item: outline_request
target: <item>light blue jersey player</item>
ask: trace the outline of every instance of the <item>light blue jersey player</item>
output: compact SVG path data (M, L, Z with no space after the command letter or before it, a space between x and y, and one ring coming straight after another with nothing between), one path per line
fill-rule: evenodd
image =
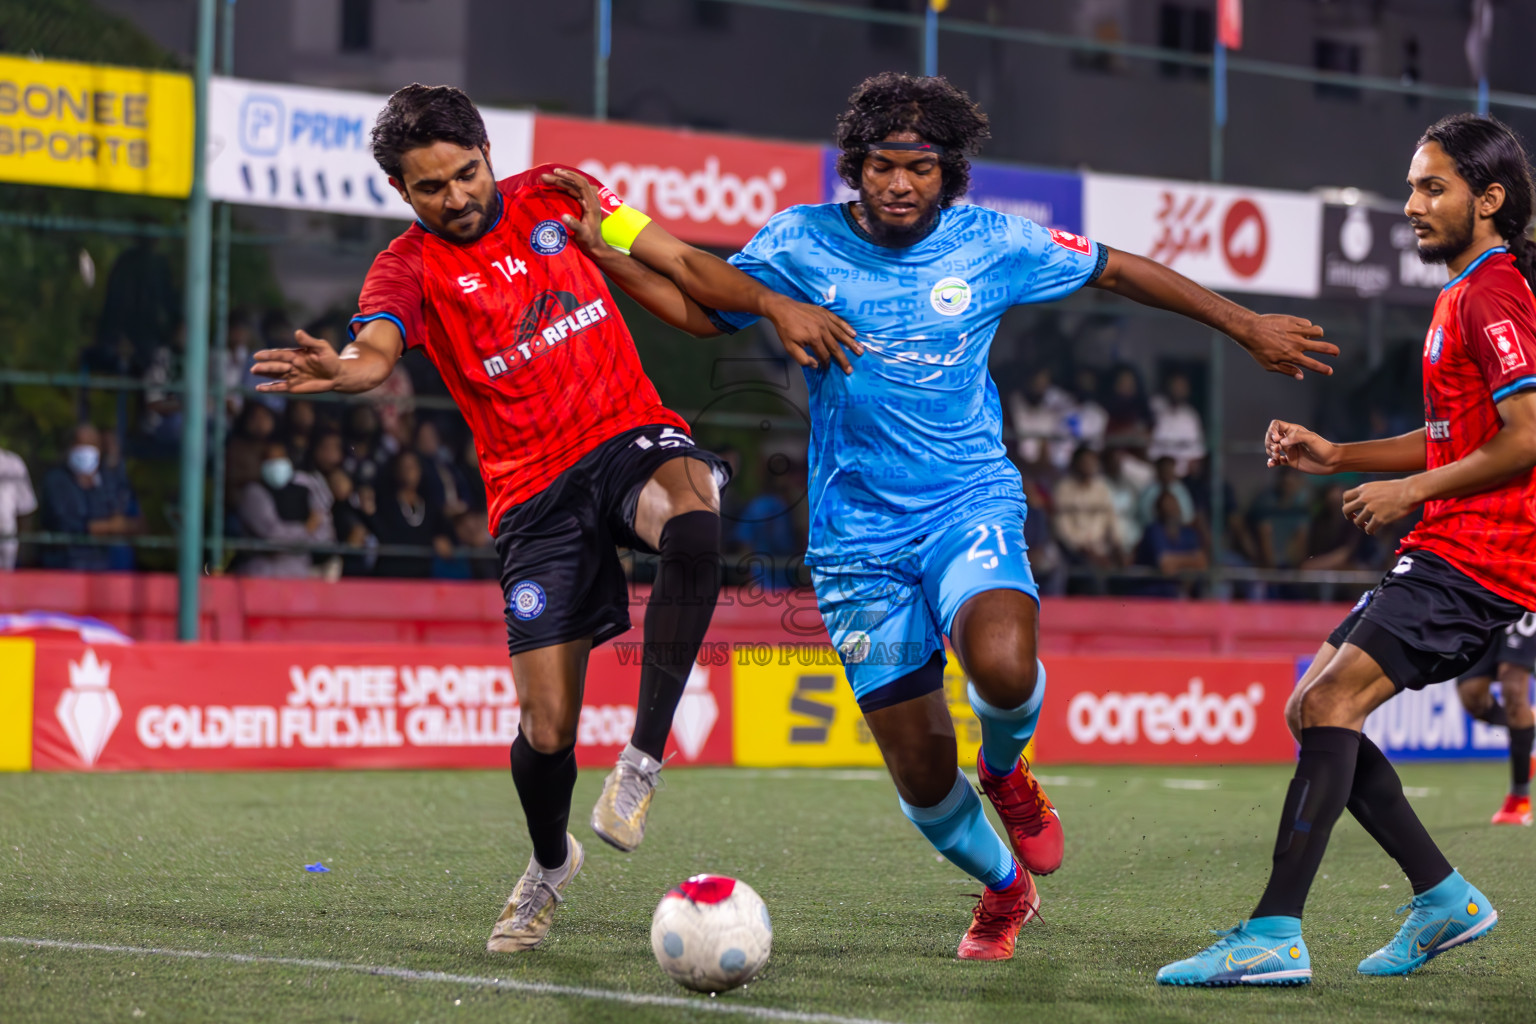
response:
M1299 367L1330 372L1307 353L1336 353L1304 319L1257 316L1156 263L1015 217L953 203L969 185L968 158L988 132L985 114L946 80L885 73L865 81L837 125L841 176L861 197L853 204L796 207L776 215L730 263L777 293L831 310L855 329L860 356L845 373L831 366L831 353L785 344L806 369L811 406L809 562L823 618L897 788L903 812L944 856L987 886L957 953L967 959L1009 959L1020 927L1036 913L1039 899L1031 875L1053 872L1062 862L1063 840L1059 817L1020 757L1037 723L1047 677L1036 657L1038 598L1024 540L1025 502L1018 473L1005 455L999 394L987 371L988 350L1002 313L1014 305L1055 300L1090 284L1187 315L1234 337L1265 367L1300 377ZM946 638L967 674L970 701L982 724L979 777L1009 833L1004 844L957 764L956 742L942 684ZM752 322L749 302L722 301L723 274L657 264L726 331Z

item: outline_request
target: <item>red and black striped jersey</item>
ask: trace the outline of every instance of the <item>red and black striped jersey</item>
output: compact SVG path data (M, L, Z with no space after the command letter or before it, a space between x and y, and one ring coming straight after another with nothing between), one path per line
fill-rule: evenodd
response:
M1482 255L1444 288L1437 300L1422 356L1427 470L1465 458L1492 439L1504 425L1496 404L1519 391L1536 388L1536 299L1509 251L1499 246ZM1527 608L1536 609L1536 472L1528 471L1478 494L1426 502L1421 521L1403 542L1402 550L1419 549L1435 552L1490 590Z
M399 327L408 347L421 346L435 365L473 432L488 496L491 532L509 508L532 497L601 442L640 425L663 424L688 429L684 419L665 407L641 367L635 346L598 268L569 239L560 215L581 216L578 202L540 179L556 165L543 165L498 182L501 211L492 227L474 243L460 245L430 233L418 221L375 258L363 287L351 331L370 320L387 317ZM611 191L596 182L606 215L622 205Z

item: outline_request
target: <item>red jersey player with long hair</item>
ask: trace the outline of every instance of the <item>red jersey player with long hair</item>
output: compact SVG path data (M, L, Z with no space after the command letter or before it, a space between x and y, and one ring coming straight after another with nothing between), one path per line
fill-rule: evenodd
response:
M521 716L510 763L534 853L493 929L487 948L508 953L539 945L584 853L567 828L576 771L574 748L588 651L630 627L627 586L615 545L659 554L657 575L647 606L635 729L592 814L597 835L625 852L640 842L674 714L716 604L720 566L719 485L727 474L722 460L695 447L684 420L660 403L604 281L604 270L653 315L700 337L718 333L706 314L670 281L627 255L630 251L687 279L691 295L719 309L755 309L774 323L787 350L798 362L850 365L840 346L859 351L851 329L832 313L775 294L715 257L683 244L580 172L548 164L497 182L483 121L469 98L457 88L411 85L392 95L371 134L374 156L418 220L376 258L363 287L349 345L338 355L328 344L298 331L298 348L258 351L254 372L274 379L265 390L298 393L367 391L385 380L407 347L422 347L439 371L474 434L502 571L509 644ZM597 219L609 250L601 271L567 232ZM592 191L600 211L583 212L580 190Z
M1297 424L1275 420L1265 436L1269 464L1319 474L1358 472L1411 474L1362 484L1345 494L1343 513L1370 534L1423 508L1422 519L1402 543L1398 561L1325 642L1286 707L1287 721L1300 743L1298 765L1284 804L1269 884L1250 918L1209 948L1159 971L1159 982L1186 985L1299 984L1311 979L1310 959L1301 934L1301 912L1334 824L1346 807L1403 870L1413 889L1408 918L1391 941L1358 964L1361 975L1405 975L1450 948L1485 935L1499 920L1487 897L1452 868L1406 801L1399 778L1382 752L1361 731L1368 714L1398 693L1465 674L1495 639L1536 605L1536 475L1536 247L1526 235L1532 217L1533 185L1527 156L1510 130L1494 119L1463 114L1444 118L1425 132L1411 161L1406 211L1425 263L1445 263L1452 277L1438 298L1422 352L1425 426L1398 438L1338 445Z

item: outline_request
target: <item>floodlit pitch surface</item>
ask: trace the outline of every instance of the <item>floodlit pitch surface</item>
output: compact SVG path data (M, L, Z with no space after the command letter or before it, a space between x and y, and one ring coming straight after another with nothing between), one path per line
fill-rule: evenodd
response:
M937 858L898 811L893 787L879 772L670 770L642 849L626 857L577 828L589 857L543 949L513 956L486 954L483 941L528 853L510 780L502 773L290 773L223 775L21 775L0 777L0 1013L5 1022L98 1020L615 1022L760 1020L932 1022L969 1021L1530 1021L1536 1014L1536 830L1487 826L1505 778L1502 764L1404 767L1413 800L1454 863L1492 897L1503 920L1488 938L1439 958L1411 979L1361 980L1354 964L1391 936L1409 891L1396 869L1346 814L1312 896L1306 932L1316 974L1310 989L1213 991L1158 989L1152 974L1248 913L1265 876L1288 769L1041 768L1068 830L1065 868L1041 882L1044 921L1025 927L1015 960L994 965L952 959L977 886ZM653 964L648 933L652 909L669 884L703 870L744 877L766 898L775 926L773 955L762 977L747 989L711 999L682 992ZM583 772L576 793L577 823L584 822L602 776Z

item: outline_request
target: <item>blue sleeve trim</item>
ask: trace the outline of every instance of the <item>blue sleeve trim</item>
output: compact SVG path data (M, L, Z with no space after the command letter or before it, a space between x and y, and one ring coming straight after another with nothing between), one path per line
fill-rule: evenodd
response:
M394 323L400 331L404 344L409 347L410 340L402 320L393 314L385 312L373 313L375 314L354 316L348 324L349 337L355 340L357 333L357 325L381 319L387 319Z
M727 320L717 311L711 307L699 305L705 313L712 325L723 334L732 335L739 332L739 328Z
M1106 266L1109 253L1109 248L1101 243L1094 242L1097 251L1097 255L1094 268L1084 285L1091 285L1099 279Z
M1491 398L1496 404L1516 393L1525 390L1536 389L1536 376L1527 376L1516 380L1494 392Z

